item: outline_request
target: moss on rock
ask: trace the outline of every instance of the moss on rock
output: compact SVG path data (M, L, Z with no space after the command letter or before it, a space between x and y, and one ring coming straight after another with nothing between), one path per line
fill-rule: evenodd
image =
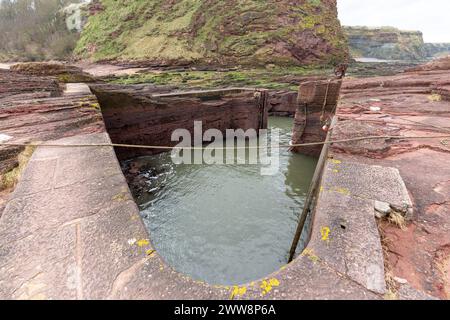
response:
M143 84L148 83L156 85L167 85L185 89L190 88L211 88L238 87L250 87L271 89L290 90L297 91L299 83L307 78L310 79L315 77L322 78L326 78L333 71L329 68L305 67L295 66L283 67L271 65L267 68L245 68L237 70L231 70L218 72L214 71L199 71L195 70L154 72L141 73L114 78L108 81L116 84Z

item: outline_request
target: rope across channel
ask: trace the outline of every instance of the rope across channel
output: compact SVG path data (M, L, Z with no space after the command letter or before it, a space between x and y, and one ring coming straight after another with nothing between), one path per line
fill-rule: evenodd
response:
M39 143L0 143L0 146L22 146L45 147L107 147L126 148L149 149L159 149L166 150L179 149L202 150L206 149L206 146L166 146L144 145L109 143L81 144L83 143L74 144L40 143ZM429 136L366 136L344 139L326 141L295 144L281 144L277 146L273 146L270 148L293 148L313 146L331 144L353 142L359 141L384 139L387 140L405 140L428 139L444 139L440 142L443 144L450 139L450 133L449 135ZM258 149L267 148L267 146L236 146L232 147L225 147L222 149Z

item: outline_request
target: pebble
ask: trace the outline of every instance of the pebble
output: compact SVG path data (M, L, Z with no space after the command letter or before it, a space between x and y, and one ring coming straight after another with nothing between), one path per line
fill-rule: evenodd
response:
M390 214L392 210L391 207L389 203L379 201L375 201L375 216L380 219L385 217Z
M12 139L12 137L8 135L4 134L0 134L0 143L6 142L7 141L11 139Z
M394 277L394 279L397 283L402 284L407 284L408 282L407 280L402 278L396 277Z

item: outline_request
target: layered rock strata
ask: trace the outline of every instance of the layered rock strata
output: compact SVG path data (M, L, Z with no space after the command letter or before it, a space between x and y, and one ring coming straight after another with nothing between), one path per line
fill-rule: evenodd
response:
M202 121L202 132L211 129L217 129L224 133L226 129L241 129L245 131L249 129L261 129L266 128L268 111L267 91L261 90L230 89L169 93L155 93L160 89L150 87L138 93L127 91L126 87L121 90L109 91L103 86L91 86L102 107L102 111L106 126L111 138L114 143L162 146L173 146L179 143L172 141L171 137L174 130L182 128L190 131L192 138L194 133L194 121ZM168 150L145 150L122 148L117 148L116 153L120 159L131 158L139 155L150 154Z

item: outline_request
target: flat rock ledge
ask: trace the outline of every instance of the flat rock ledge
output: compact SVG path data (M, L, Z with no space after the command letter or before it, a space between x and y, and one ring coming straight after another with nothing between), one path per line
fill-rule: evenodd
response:
M374 166L343 161L336 159L329 159L325 166L317 204L310 246L314 253L334 269L344 274L364 287L383 296L387 291L385 280L384 259L377 224L375 218L375 201L382 201L393 205L404 204L411 206L411 201L403 181L397 169L388 167Z

